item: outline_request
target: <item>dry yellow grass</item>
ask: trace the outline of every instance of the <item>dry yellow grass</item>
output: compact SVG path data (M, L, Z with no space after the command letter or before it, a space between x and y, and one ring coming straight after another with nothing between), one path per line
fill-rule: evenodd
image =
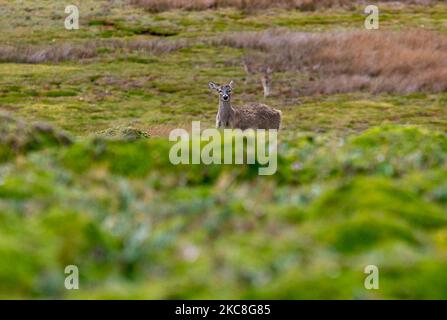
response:
M303 90L309 93L333 93L359 91L406 93L423 91L428 92L441 92L447 90L447 36L438 33L421 30L416 30L397 32L385 31L377 32L365 31L335 32L314 34L277 30L272 31L239 33L225 36L214 42L217 44L246 49L253 52L245 57L246 62L268 66L275 71L295 71L301 74L308 75L309 81Z
M131 0L131 3L135 5L143 8L152 12L157 12L166 11L172 9L197 10L203 10L226 7L231 7L243 10L255 10L271 8L281 8L307 10L311 11L326 8L344 6L353 6L357 4L371 4L367 1L361 0L277 0L273 1L269 0ZM393 2L399 2L407 4L417 4L426 5L433 4L441 1L437 0L402 0ZM392 2L390 0L382 0L381 2Z
M145 128L145 131L152 137L169 137L170 132L175 129L179 128L184 128L187 132L191 132L190 124L184 124L183 126L164 124L160 124L158 125L153 125L149 128Z
M267 0L132 0L133 4L144 8L150 11L155 12L165 11L171 9L199 10L203 10L226 7L231 7L246 10L250 10L265 9L274 7L283 8L293 8L305 10L314 10L318 8L352 4L353 0L279 0L275 1Z
M183 48L189 45L190 41L182 39L178 40L153 39L147 40L136 39L128 40L114 39L112 40L91 40L81 43L59 43L48 45L0 45L0 62L37 63L71 61L93 58L97 56L99 49L109 49L113 51L118 51L131 52L138 51L150 54L159 54L166 53Z

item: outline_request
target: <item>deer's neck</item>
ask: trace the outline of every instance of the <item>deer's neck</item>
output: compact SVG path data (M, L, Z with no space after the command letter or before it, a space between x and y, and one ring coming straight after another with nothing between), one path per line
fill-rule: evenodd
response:
M231 105L231 101L230 100L226 101L219 100L219 112L218 110L221 119L224 121L228 121L233 117L234 111L234 110Z

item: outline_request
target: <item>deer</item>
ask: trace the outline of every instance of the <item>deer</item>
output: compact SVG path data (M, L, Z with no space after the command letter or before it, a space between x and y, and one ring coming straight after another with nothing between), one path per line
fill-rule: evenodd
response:
M273 70L268 64L262 63L257 63L256 60L251 57L245 57L243 61L243 66L245 73L246 71L247 77L245 83L248 83L248 75L259 75L263 89L264 93L264 98L270 96L272 81Z
M266 98L271 95L270 94L272 79L272 69L269 67L267 67L264 71L263 69L263 73L261 77L261 81L263 88L264 94L264 98Z
M216 91L219 95L219 107L216 119L216 127L220 128L243 129L241 130L252 129L274 129L279 130L282 115L281 111L270 107L264 104L251 104L240 107L233 107L231 103L231 96L234 85L233 79L227 85L219 85L213 82L209 82L209 88Z

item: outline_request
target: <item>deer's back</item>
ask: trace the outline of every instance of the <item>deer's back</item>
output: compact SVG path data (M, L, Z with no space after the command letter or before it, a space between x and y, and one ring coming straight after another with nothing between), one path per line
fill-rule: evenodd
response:
M279 129L281 120L281 111L275 109L268 106L264 104L249 104L239 108L235 108L235 121L233 126L234 128L247 129L251 128L256 129Z

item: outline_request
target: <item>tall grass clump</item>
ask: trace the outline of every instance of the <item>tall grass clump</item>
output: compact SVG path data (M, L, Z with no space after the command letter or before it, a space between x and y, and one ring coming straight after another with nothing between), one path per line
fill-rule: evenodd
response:
M152 39L148 40L140 39L125 40L119 39L112 39L110 40L97 40L87 41L83 43L62 43L46 45L0 45L0 62L31 63L35 63L56 62L81 60L94 58L98 56L102 50L107 49L107 51L115 53L142 52L148 54L158 55L171 52L189 46L190 42L186 40L172 40Z
M307 75L310 80L303 84L303 91L309 94L320 93L325 94L360 91L396 93L427 92L442 92L447 90L447 36L437 33L423 30L370 32L366 31L351 31L320 33L308 33L279 30L270 30L259 32L248 32L227 35L216 40L216 44L227 46L246 49L247 53L245 58L248 63L265 64L275 71L293 71Z
M259 10L273 8L298 9L308 11L312 11L335 7L353 7L356 5L365 5L367 2L363 0L279 0L275 1L263 0L131 0L131 3L136 6L141 7L151 12L161 12L173 9L194 10L196 11L229 7L247 11ZM393 1L408 4L428 5L437 3L439 0L403 0L399 1ZM380 1L383 2L392 2L390 1Z
M347 5L352 3L354 1L348 0L322 0L318 1L314 0L280 0L276 1L260 0L192 0L175 0L171 1L165 0L132 0L133 4L152 12L160 12L172 9L197 10L195 11L230 7L245 10L255 10L273 8L284 8L293 9L314 10L320 8Z

